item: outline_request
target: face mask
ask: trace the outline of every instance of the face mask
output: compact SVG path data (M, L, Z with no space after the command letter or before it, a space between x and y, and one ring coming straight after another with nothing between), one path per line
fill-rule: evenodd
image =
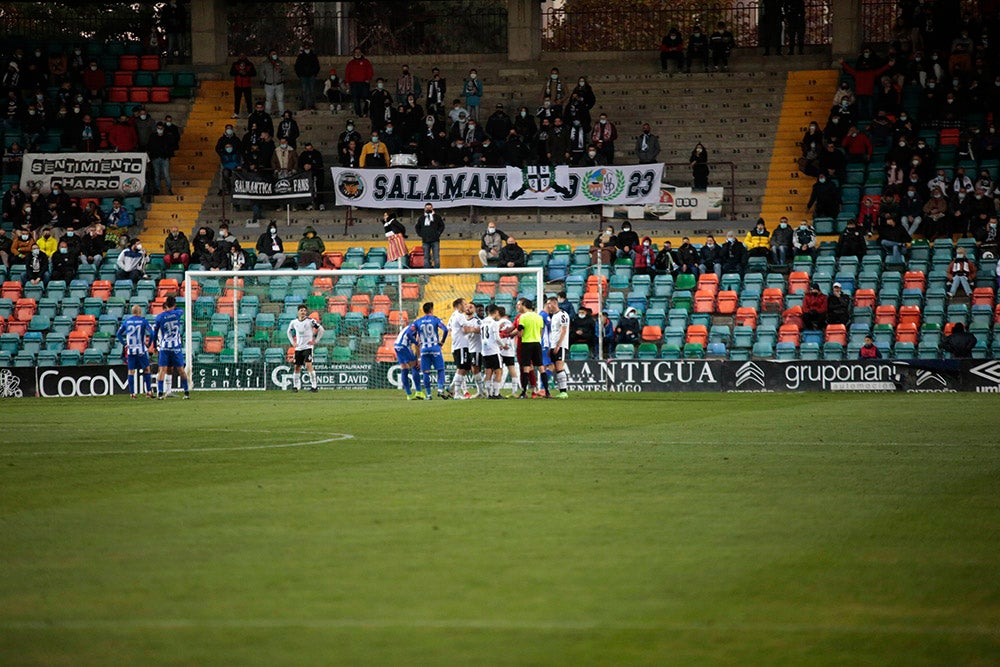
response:
M648 242L644 242L643 245L645 247L649 247L650 245L650 243Z
M231 147L227 147L225 150L226 153L231 153L233 152L233 148Z
M784 222L782 222L778 225L783 229L784 229L788 227L788 224Z
M426 126L429 127L433 127L435 121L431 120L427 120L429 121L426 121Z
M825 178L822 178L818 179L821 184L826 182L826 180Z
M347 129L348 132L352 132L354 129L354 125L352 124L348 124L346 129Z
M52 192L52 194L57 196L59 195L61 191L58 189L53 189Z
M144 113L139 115L141 120L146 120L148 117L148 115Z
M270 57L272 61L276 61L278 59L277 55L272 54Z
M142 250L142 246L141 244L137 244L135 247L136 252L137 251L141 251Z
M697 148L696 151L697 154L701 154L703 151L703 149L701 148Z
M957 79L953 79L952 83L953 87L957 87L959 84L959 80Z
M927 84L927 87L932 90L936 87L936 84L933 82L931 82Z
M591 158L595 158L596 156L596 152L594 151L588 151L588 156Z
M907 193L910 198L914 198L916 195L917 194L913 191L908 191L908 193Z
M81 55L81 50L77 49L75 51L74 49L74 54L77 55Z
M371 142L374 143L378 143L378 138L377 136L373 136L371 139Z
M311 53L310 52L310 49L304 49L304 53L307 54Z
M468 126L469 129L475 129L476 125L473 123L469 123Z
M377 86L378 89L380 90L384 88L384 84L382 83L378 83Z
M61 254L67 254L68 252L68 248L62 247L61 248L60 246L59 251Z
M282 149L287 149L288 147L287 143L283 142L281 142L280 147Z
M67 230L66 232L66 236L70 237L74 237L75 236L75 232L72 230Z
M271 235L275 235L276 233L276 229L274 228L269 228L269 230L268 230Z
M959 193L958 195L958 199L960 200L964 200L966 198L966 194L962 193Z
M49 238L51 234L50 232L46 231L43 235L44 238Z
M604 125L608 122L607 121L606 119L600 119L600 124Z
M852 132L850 136L853 137L855 137L859 134L856 132Z
M25 241L29 239L29 235L26 234L22 234L21 236L21 240ZM26 212L28 212L27 210Z
M470 75L470 79L474 80L477 78L477 74L475 73L471 73Z
M982 196L984 195L978 194L976 196L975 194L975 199L980 200L984 197Z
M936 193L933 196L933 198L941 199L942 195L941 193Z
M37 112L34 110L29 110L29 115L33 116L36 115Z
M549 101L545 101L543 104L543 105L545 108L549 108L551 103Z
M494 227L488 227L487 231L489 234L493 234L496 231Z
M905 142L899 142L898 145L900 147L905 147Z
M80 111L80 107L74 107L73 110L74 113L79 113Z
M553 73L553 74L550 75L550 79L554 81L558 79L558 74Z
M91 65L90 68L91 71L95 71L97 70L97 66L95 65Z
M464 144L460 143L456 143L456 148L460 150L464 148Z
M622 229L623 232L630 232L631 230L630 226L623 226Z
M155 131L157 135L162 135L164 134L164 130L163 129L159 129Z
M525 111L521 111L520 114L520 115L522 118L526 117L527 113Z
M40 251L40 250L36 248L37 249L32 249L32 255L36 256L39 255Z
M613 231L609 229L604 231L604 236L611 236L613 232L611 232Z
M727 243L731 243L734 242L735 238L731 236L730 236L728 237L727 238Z

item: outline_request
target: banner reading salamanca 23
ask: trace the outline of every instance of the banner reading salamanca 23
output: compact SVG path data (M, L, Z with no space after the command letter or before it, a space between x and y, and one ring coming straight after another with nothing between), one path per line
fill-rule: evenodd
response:
M147 153L75 153L25 154L23 159L20 186L26 192L36 188L44 195L50 193L52 183L61 183L65 191L72 196L96 196L101 197L126 196L139 196L144 190L146 182Z
M357 169L331 168L337 204L366 208L420 209L428 202L439 208L470 205L496 207L564 207L598 205L639 205L659 202L659 188L663 164L640 165L587 167L545 166L450 169Z

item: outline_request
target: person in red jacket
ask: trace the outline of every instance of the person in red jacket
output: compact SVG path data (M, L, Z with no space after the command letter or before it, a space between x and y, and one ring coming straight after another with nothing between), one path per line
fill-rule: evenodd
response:
M841 146L846 150L848 162L861 162L868 163L873 153L873 146L871 141L867 134L859 131L857 127L852 126L847 134L842 141Z
M88 102L93 102L94 99L103 100L105 93L106 81L105 72L98 65L97 61L91 61L86 69L82 72L82 85L85 97Z
M109 131L107 137L109 145L118 152L130 152L135 151L138 145L138 137L135 127L130 123L127 115L121 114L118 120Z
M372 63L363 54L360 48L354 48L353 57L346 66L344 74L344 80L349 86L355 114L360 117L367 114L368 99L370 92L370 82L374 75Z
M877 80L896 63L891 57L885 65L878 66L871 51L871 47L866 46L854 66L849 65L841 58L839 62L844 71L855 78L855 92L860 119L869 120L873 118L874 112L874 87Z
M802 305L803 315L802 313L803 325L806 330L821 330L825 328L828 303L827 295L822 294L820 287L817 283L812 283L808 292L804 297Z
M257 75L256 67L247 57L245 53L241 53L230 69L230 74L233 78L234 86L234 107L233 118L240 117L241 100L245 100L247 114L251 111L252 81Z
M638 248L636 248L634 263L635 275L655 275L655 270L654 266L655 258L655 253L652 248L651 243L651 238L647 236L643 237Z

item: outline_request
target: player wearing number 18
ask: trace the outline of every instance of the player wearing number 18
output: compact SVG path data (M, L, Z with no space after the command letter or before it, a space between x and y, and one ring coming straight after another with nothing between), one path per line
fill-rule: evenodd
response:
M167 394L164 389L164 379L171 377L175 371L181 379L181 386L184 393L184 399L190 399L188 380L185 369L185 362L182 339L183 328L182 323L183 313L176 308L176 297L170 294L165 300L165 310L157 315L154 326L154 347L159 350L158 355L158 398L162 400Z
M318 392L318 384L313 365L313 350L316 342L320 340L325 330L319 322L307 316L308 308L304 305L300 305L297 310L297 319L290 321L286 334L294 349L294 366L292 391L297 392L301 387L301 367L305 366L309 375L312 385L309 392Z

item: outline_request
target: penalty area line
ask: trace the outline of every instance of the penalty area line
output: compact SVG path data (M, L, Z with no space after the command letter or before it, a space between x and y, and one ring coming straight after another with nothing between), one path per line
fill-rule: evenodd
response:
M0 457L30 457L53 456L87 456L174 453L203 453L245 451L292 448L331 443L353 439L354 434L338 433L331 433L329 437L316 440L287 443L222 447L139 449L60 451L14 452L0 452Z

